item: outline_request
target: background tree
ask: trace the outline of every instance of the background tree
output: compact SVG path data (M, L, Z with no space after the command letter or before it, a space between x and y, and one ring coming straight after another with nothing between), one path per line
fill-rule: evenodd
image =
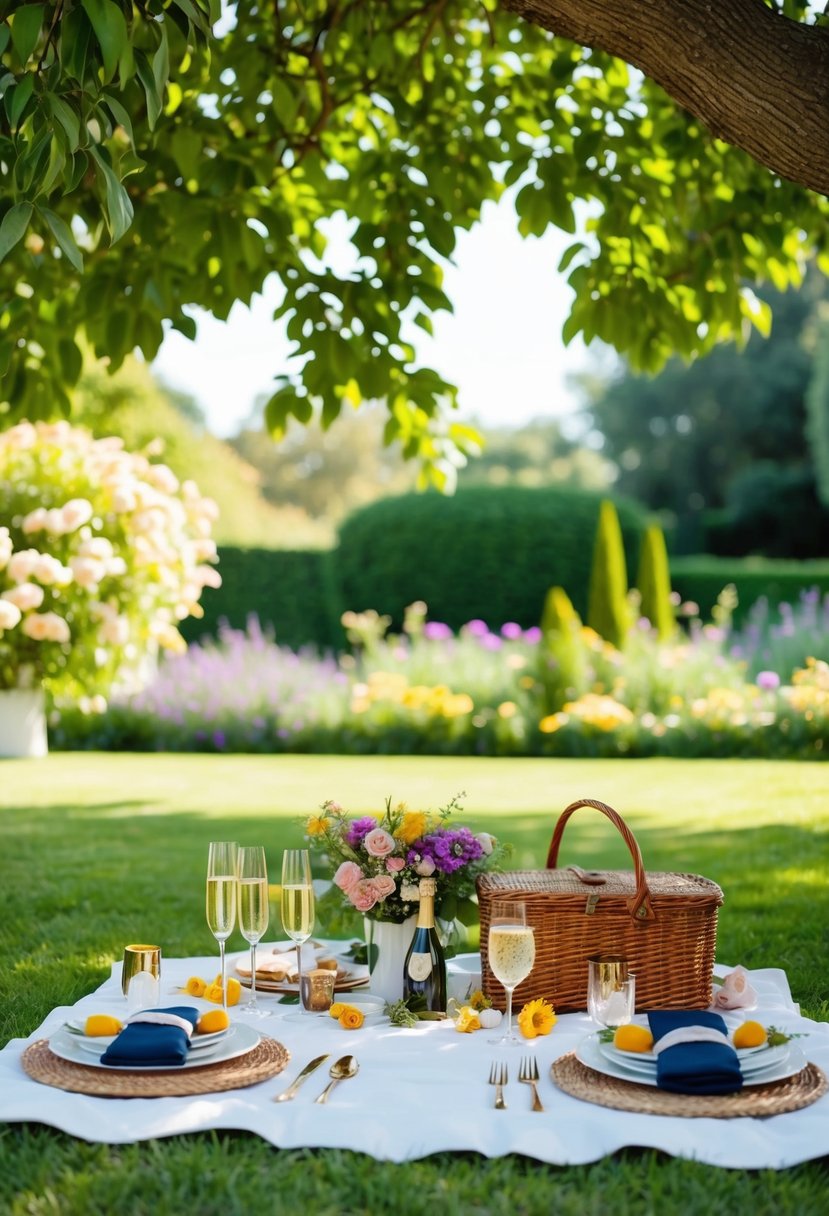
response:
M617 490L665 514L675 526L674 547L687 552L706 547L705 523L715 551L734 553L754 551L775 555L812 556L822 553L820 532L827 524L816 498L814 452L807 433L805 396L812 373L816 325L827 291L824 276L811 272L800 292L766 292L775 320L770 338L752 337L743 353L727 345L688 366L675 358L653 379L624 370L615 382L595 389L586 413L604 440L601 451L618 468Z
M530 21L521 21L489 0L424 3L318 0L235 5L208 47L216 1L68 0L56 7L7 1L0 6L0 371L6 416L39 416L70 407L69 391L82 370L77 330L115 367L137 346L151 360L168 323L193 336L192 304L225 318L236 299L247 302L273 271L286 288L280 309L298 357L279 373L266 415L272 432L283 435L290 416L309 422L316 404L327 426L346 404L380 398L388 409L384 439L400 439L406 455L419 455L429 476L446 485L476 435L450 417L456 391L431 369L419 367L411 335L450 303L442 289L442 266L454 251L456 232L477 222L483 202L513 188L521 232L538 235L551 225L579 234L561 261L576 295L564 337L602 338L643 368L656 369L670 353L702 352L751 323L767 329L768 313L745 284L771 275L778 286L798 282L805 251L828 252L827 200L803 188L829 189L822 173L828 136L820 94L826 38L804 0L785 0L782 17L757 0L592 3L510 0ZM333 259L325 241L332 216L346 219L351 257ZM763 157L768 169L718 135ZM576 41L553 37L542 25L550 23ZM652 75L631 72L619 54Z

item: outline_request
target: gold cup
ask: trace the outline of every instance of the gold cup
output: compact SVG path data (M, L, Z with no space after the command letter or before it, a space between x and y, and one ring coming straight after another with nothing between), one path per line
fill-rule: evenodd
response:
M122 977L122 993L127 996L130 983L133 978L140 973L149 973L158 982L160 978L161 962L161 947L155 945L139 944L126 945L124 951Z
M336 976L336 971L325 969L314 969L302 975L300 982L300 999L302 1007L308 1012L323 1012L329 1009L333 1001Z

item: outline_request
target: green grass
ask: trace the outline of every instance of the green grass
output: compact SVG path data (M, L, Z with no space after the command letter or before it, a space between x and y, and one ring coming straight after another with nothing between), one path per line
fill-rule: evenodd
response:
M829 1020L829 945L825 917L829 821L826 769L820 765L750 761L571 761L441 758L121 756L74 753L35 762L0 763L0 850L5 916L0 924L0 1043L31 1032L56 1004L70 1004L104 980L127 940L158 939L168 956L210 953L214 945L203 920L203 879L208 840L225 837L265 843L274 870L282 848L300 842L303 818L330 796L354 812L380 810L387 794L416 806L434 807L464 789L467 821L514 843L511 866L543 866L555 818L567 803L580 795L603 799L621 811L639 839L647 869L699 872L719 882L727 896L720 915L718 956L723 962L786 967L795 999L809 1017ZM557 1168L515 1157L489 1162L473 1154L443 1154L399 1167L340 1151L279 1151L247 1134L202 1134L126 1147L85 1144L46 1127L0 1127L0 1212L23 1216L192 1213L196 1216L306 1209L318 1216L350 1212L529 1214L724 1213L816 1215L825 1211L829 1158L782 1172L723 1171L634 1149L585 1167ZM628 867L626 849L607 821L586 809L568 824L561 858L591 867Z

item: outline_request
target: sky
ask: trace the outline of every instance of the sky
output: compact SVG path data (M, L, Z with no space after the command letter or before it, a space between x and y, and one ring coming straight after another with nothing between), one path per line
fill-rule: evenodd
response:
M460 233L453 265L446 267L445 289L455 308L454 314L436 314L434 337L412 329L420 363L434 368L459 387L459 415L490 426L519 425L535 417L571 414L578 402L566 383L568 375L588 366L588 354L578 340L565 350L560 337L572 293L556 268L561 255L573 238L552 229L543 238L520 238L511 202L507 198L498 205L486 204L481 222L470 233ZM225 323L194 309L199 332L192 342L173 330L168 333L152 368L167 385L191 394L206 413L209 428L220 436L234 435L249 416L258 396L271 394L273 377L285 371L289 346L280 323L272 321L272 313L281 296L281 285L272 277L249 309L237 303Z

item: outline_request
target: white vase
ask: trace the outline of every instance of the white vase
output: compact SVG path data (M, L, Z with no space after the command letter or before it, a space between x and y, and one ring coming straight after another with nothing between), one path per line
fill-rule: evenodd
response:
M413 937L417 919L416 915L412 915L401 924L364 918L365 940L369 947L370 993L381 997L389 1003L393 1003L403 998L403 974L405 957Z
M44 694L41 687L29 689L0 690L0 758L29 758L45 756L48 752Z

